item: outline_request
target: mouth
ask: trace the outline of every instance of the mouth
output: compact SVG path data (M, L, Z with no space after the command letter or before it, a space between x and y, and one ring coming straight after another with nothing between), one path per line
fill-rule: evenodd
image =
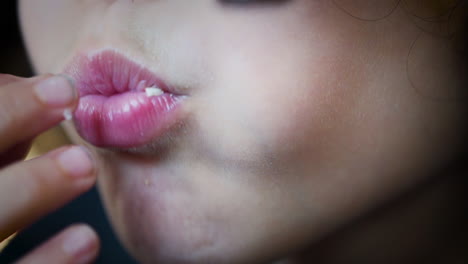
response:
M74 123L78 132L85 140L98 147L113 148L133 148L143 146L162 136L182 119L181 104L187 96L177 93L177 89L168 85L155 74L143 66L112 50L105 50L89 56L77 56L66 69L65 73L73 77L76 83L80 98L78 106L73 114Z

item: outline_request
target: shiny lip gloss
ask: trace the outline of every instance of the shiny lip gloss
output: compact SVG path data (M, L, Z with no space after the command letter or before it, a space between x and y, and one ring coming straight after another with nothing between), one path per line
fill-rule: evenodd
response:
M84 55L75 57L71 63L65 68L65 73L73 77L80 96L79 104L73 115L74 122L78 132L85 140L98 147L119 148L131 148L146 145L161 136L177 123L182 117L180 106L186 96L176 93L174 88L167 85L155 74L144 67L132 61L116 51L110 50L104 50L89 56Z

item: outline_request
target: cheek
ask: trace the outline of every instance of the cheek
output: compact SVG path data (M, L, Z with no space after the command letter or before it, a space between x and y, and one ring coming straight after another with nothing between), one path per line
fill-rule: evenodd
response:
M357 90L350 89L362 73L354 70L351 74L342 48L324 48L322 44L311 44L307 41L296 47L293 46L286 50L274 47L249 43L238 53L221 51L224 55L217 65L221 65L215 74L216 78L204 94L197 98L197 119L199 134L213 158L240 163L265 167L266 163L278 164L279 161L283 165L306 158L310 159L314 155L324 149L329 140L329 131L350 114L348 110ZM340 64L326 58L337 56L343 58ZM281 44L288 47L288 42ZM265 40L265 45L270 41Z
M197 107L198 138L202 138L201 148L211 156L206 159L217 160L221 164L228 162L248 166L264 167L268 164L279 164L293 166L292 162L311 157L326 147L330 137L329 131L349 115L352 101L360 92L354 87L363 76L363 71L355 65L352 55L360 52L355 32L363 26L350 23L348 27L343 27L340 15L333 19L324 19L325 4L290 5L291 12L278 12L274 19L257 19L262 13L257 16L237 14L206 27L207 45L201 53L208 55L208 68L213 77L194 100Z
M77 36L76 32L80 30L80 24L83 16L82 12L76 12L82 9L77 1L43 0L39 1L27 0L20 0L19 5L21 23L24 39L36 70L40 73L56 71L61 70L57 66L58 62L62 62L69 52L74 46Z
M338 88L334 81L330 81L330 74L312 74L315 65L309 65L303 68L297 65L291 65L289 70L270 68L266 70L259 69L247 72L246 67L226 70L230 73L235 75L236 79L227 78L221 88L210 94L208 101L200 99L198 112L199 136L216 159L220 159L224 162L232 162L264 167L267 163L286 164L306 158L310 159L312 153L317 153L326 146L328 136L327 131L334 126L337 119L346 117L347 90Z

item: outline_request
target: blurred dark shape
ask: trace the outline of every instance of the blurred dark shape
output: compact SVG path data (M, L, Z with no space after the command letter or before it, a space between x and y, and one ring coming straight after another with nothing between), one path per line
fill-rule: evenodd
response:
M28 61L24 46L21 37L19 25L17 17L17 1L7 0L5 1L0 1L0 23L2 30L2 37L0 43L0 73L7 73L24 77L32 76L32 71Z

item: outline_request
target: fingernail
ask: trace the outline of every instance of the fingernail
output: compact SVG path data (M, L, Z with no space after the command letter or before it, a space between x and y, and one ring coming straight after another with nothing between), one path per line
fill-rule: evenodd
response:
M82 178L86 177L91 176L94 169L94 164L89 153L83 147L79 146L75 146L69 148L63 152L59 154L57 158L58 162L62 168L66 173L72 177L77 178Z
M71 257L72 263L81 264L89 263L95 257L97 250L97 237L93 230L85 225L78 225L73 227L67 232L63 241L62 248L65 253Z
M68 106L74 102L77 97L77 93L75 90L72 79L70 77L63 75L57 75L41 81L35 86L35 92L40 101L47 105L54 107L61 107Z

